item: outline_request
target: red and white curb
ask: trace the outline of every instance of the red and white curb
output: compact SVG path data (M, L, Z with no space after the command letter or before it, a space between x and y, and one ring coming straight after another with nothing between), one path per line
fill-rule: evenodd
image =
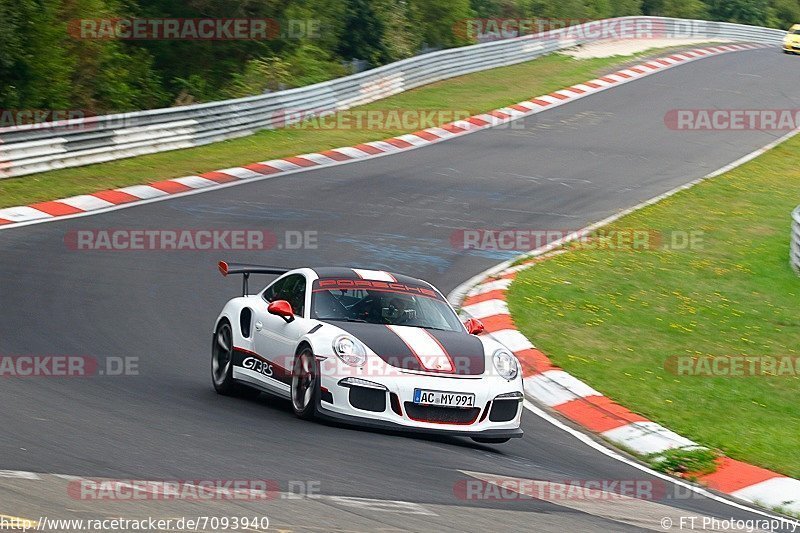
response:
M745 164L800 133L797 129L713 172L604 219L548 245L524 255L519 265L513 260L502 263L472 278L455 289L447 298L466 316L479 319L483 322L487 332L514 352L522 366L525 392L531 397L589 431L600 435L609 441L643 455L654 454L677 448L704 448L698 444L617 404L590 386L557 367L516 328L506 302L506 293L518 273L550 258L567 252L559 248L565 243L580 238L629 214L659 202L679 192ZM699 477L700 481L712 489L768 508L796 514L800 512L800 480L726 457L717 459L717 469L714 473Z
M384 140L267 161L200 174L110 190L28 205L0 209L0 230L13 227L99 213L263 179L397 153L425 146L459 136L503 124L556 107L583 97L683 64L726 53L768 47L760 44L730 44L695 49L648 61L608 75L496 110L451 123Z
M513 351L521 363L526 394L586 429L618 445L643 455L654 454L676 448L696 448L700 445L614 402L590 386L557 367L521 333L515 327L506 302L506 293L517 273L547 259L551 255L539 257L522 264L500 270L472 288L463 300L461 311L463 315L482 320L489 334ZM718 460L717 472L698 478L708 487L769 508L779 508L796 513L800 512L800 481L771 471L724 457Z

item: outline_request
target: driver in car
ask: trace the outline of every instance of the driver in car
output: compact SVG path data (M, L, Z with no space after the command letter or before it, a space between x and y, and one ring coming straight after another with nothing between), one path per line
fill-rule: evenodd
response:
M387 324L402 325L412 322L417 319L417 313L414 307L414 303L411 297L394 296L388 301L387 306L382 308L381 315L384 320Z

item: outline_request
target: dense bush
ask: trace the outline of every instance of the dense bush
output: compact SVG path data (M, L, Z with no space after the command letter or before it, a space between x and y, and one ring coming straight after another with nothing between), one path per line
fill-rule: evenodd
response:
M259 0L0 0L0 109L77 109L98 113L157 107L254 94L321 81L345 74L352 59L374 66L408 57L424 50L468 44L469 36L458 30L460 21L472 17L532 17L595 18L641 14L701 18L783 27L800 21L800 0ZM266 40L211 41L83 39L74 37L75 21L86 19L133 18L261 18L275 20L281 31ZM313 32L303 21L313 21Z

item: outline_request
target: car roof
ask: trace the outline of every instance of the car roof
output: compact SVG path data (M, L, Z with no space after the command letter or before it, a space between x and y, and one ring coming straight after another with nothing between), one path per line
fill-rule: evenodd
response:
M405 275L386 271L343 267L310 267L320 278L327 278L350 279L356 280L363 279L378 281L394 282L414 285L433 286L422 280Z

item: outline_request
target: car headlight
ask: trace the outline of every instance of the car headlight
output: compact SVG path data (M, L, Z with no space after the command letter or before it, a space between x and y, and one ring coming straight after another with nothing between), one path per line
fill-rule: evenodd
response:
M493 355L493 364L500 376L509 381L514 379L518 376L519 369L517 361L514 355L504 349L497 349Z
M333 340L333 348L334 352L339 359L346 364L354 367L363 366L366 362L366 350L363 344L353 337L349 335L340 335Z

